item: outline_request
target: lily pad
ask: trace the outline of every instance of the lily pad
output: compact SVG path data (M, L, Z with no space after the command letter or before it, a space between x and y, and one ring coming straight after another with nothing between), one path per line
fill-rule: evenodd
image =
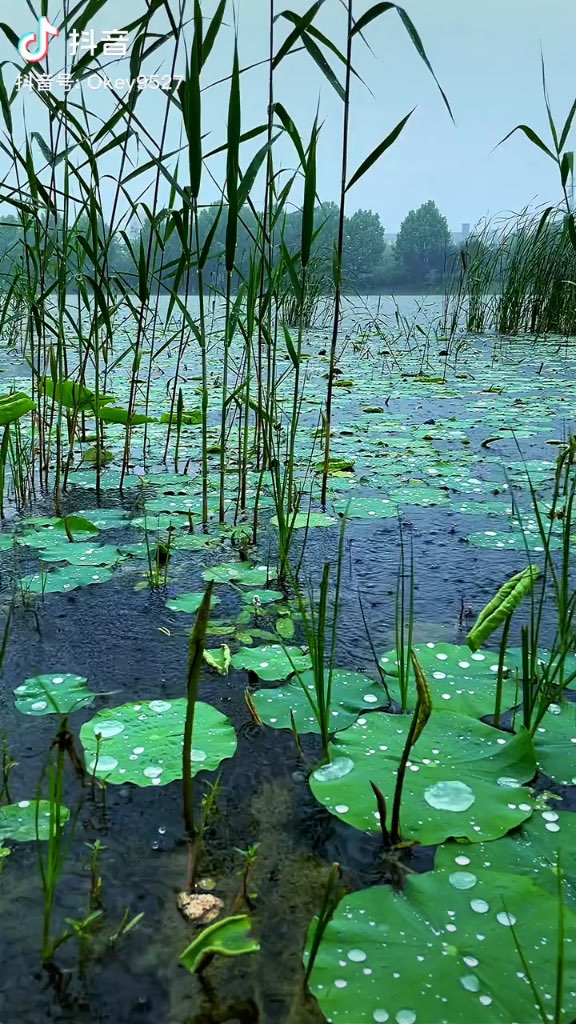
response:
M447 871L463 871L476 873L485 869L530 877L554 897L558 892L557 862L559 854L563 881L562 887L565 900L576 908L576 870L572 851L576 843L576 813L554 810L553 805L539 806L537 802L532 817L525 822L519 830L495 842L474 844L451 841L440 846L436 852L435 867ZM511 800L518 785L517 779L503 777L499 783L508 787Z
M204 596L203 591L183 594L176 598L167 600L165 606L171 610L192 614L197 613ZM211 599L211 606L213 607L220 603L220 598L213 596Z
M560 784L575 785L576 772L575 756L576 748L576 704L565 700L561 705L551 704L536 730L534 738L539 769Z
M116 784L131 782L140 787L165 785L182 778L182 743L187 701L182 698L171 700L155 700L137 703L131 702L116 708L103 709L80 728L80 739L85 750L87 771ZM234 755L237 743L234 728L223 714L208 704L197 702L195 715L192 754L192 774L205 770L215 770L223 760Z
M302 649L298 647L282 647L279 643L252 648L242 647L232 656L232 666L236 669L243 669L254 672L261 679L268 681L284 680L296 670L302 673L311 667L311 660L309 655L303 653Z
M412 485L409 483L400 488L389 493L389 499L401 505L416 505L428 507L447 504L450 499L448 494L444 491L435 489L431 487L419 485Z
M122 559L119 549L111 545L98 545L87 543L77 543L63 542L57 545L46 546L41 552L40 557L42 561L65 562L71 565L104 566L112 566Z
M258 690L253 696L254 703L263 723L278 729L292 729L291 715L292 711L298 733L320 732L319 725L303 688L304 685L314 700L314 683L312 671L306 671L301 674L302 686L296 679L282 687ZM370 678L359 673L337 669L333 672L331 698L331 722L333 731L344 729L353 723L361 713L369 709L385 706L388 702L386 694L380 685Z
M20 581L23 590L29 593L39 594L52 593L63 593L91 585L106 582L112 579L112 574L109 569L84 566L71 566L64 569L56 569L23 577Z
M46 715L55 713L66 714L90 705L97 695L89 690L86 678L78 675L67 673L60 674L43 674L28 679L14 690L16 709L24 714L38 716Z
M347 513L347 518L354 519L385 518L398 517L399 513L398 502L388 498L374 497L352 497ZM334 503L334 507L341 514L345 514L347 507L347 502L341 501Z
M475 872L439 871L406 876L404 892L399 893L388 887L376 887L353 893L342 900L327 927L311 974L310 988L327 1019L337 1024L356 1024L360 1021L405 1024L505 1024L536 1022L540 1020L516 942L527 958L538 993L554 993L558 937L558 904L530 878L483 870ZM572 978L576 969L576 913L565 908L564 977ZM570 984L564 987L563 1011L568 1022L576 1014L576 994ZM308 949L315 929L313 925L308 938Z
M50 835L50 802L45 800L22 800L17 803L0 806L0 842L9 839L20 842L32 841L36 839L47 840ZM69 812L67 808L60 805L60 819L63 824L69 819Z
M472 653L466 645L430 642L423 644L416 644L413 648L430 686L433 706L437 709L445 708L458 713L478 717L493 713L495 702L498 657L498 653L482 650ZM521 651L514 649L507 652L504 665L506 675L503 687L503 710L514 706L520 700L514 670L521 664ZM391 694L399 701L401 697L398 676L398 663L395 651L388 651L380 657L379 664L384 669ZM409 686L409 701L413 704L416 694L411 670Z
M323 513L297 513L290 525L295 529L299 529L323 527L329 527L334 525L338 522L335 518ZM278 527L278 519L275 515L270 521L271 525Z
M415 840L424 845L439 843L448 838L465 838L472 842L498 838L519 825L531 814L531 791L523 788L514 794L514 802L498 782L499 777L511 776L523 783L533 778L537 766L529 732L523 729L516 735L511 736L474 719L443 710L433 714L410 754L403 792L401 822L403 840ZM379 829L379 817L370 783L375 782L384 793L387 806L392 806L397 770L412 717L375 713L359 719L330 745L331 763L314 771L310 778L311 791L328 810L349 824L364 830Z
M467 537L467 541L475 547L490 549L526 551L526 546L529 551L536 553L544 553L545 548L540 534L526 531L524 539L521 532L513 533L494 530L485 530L480 532L472 533ZM554 535L549 538L549 550L557 550L563 545L560 537Z
M239 561L237 562L219 564L205 569L202 574L204 580L219 583L225 583L234 582L242 585L254 587L266 586L267 582L277 576L272 568L264 565L254 566Z

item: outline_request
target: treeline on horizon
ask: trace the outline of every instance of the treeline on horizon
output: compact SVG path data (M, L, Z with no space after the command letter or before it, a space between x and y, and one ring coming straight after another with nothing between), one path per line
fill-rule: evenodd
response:
M344 286L346 291L375 294L390 291L440 291L458 250L452 241L447 222L433 201L429 201L407 215L394 243L388 242L379 215L370 210L359 210L345 218L344 265ZM118 232L111 239L107 225L103 224L101 230L109 277L118 279L125 287L137 290L140 253L150 250L157 252L155 264L149 272L162 292L197 293L196 273L181 275L183 248L182 233L179 229L179 211L167 209L153 220L131 230ZM319 205L314 214L313 272L316 278L318 291L328 293L332 290L332 265L338 227L338 206L332 202ZM225 270L222 257L225 248L227 207L215 204L201 208L199 215L200 251L213 231L209 257L204 274L205 282L216 289L225 287ZM16 215L0 215L0 286L7 291L16 273L26 267L25 227ZM68 234L69 272L69 292L77 292L80 275L86 280L93 271L82 240L92 235L87 215L81 214ZM246 207L239 224L236 266L233 283L235 287L246 277L258 232L258 213ZM290 254L297 257L301 234L301 210L284 213L278 226L275 251L278 260L282 242ZM59 248L56 225L53 229L55 255ZM194 268L196 253L191 251L189 265Z

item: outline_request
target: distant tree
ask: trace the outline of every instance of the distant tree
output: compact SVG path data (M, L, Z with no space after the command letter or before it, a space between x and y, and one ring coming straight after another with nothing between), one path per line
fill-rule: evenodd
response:
M378 277L385 250L384 230L378 214L367 210L359 210L345 220L344 261L344 276L346 285L361 290L371 290Z
M440 212L431 199L416 210L411 210L402 223L395 245L396 258L410 280L414 283L430 285L436 283L444 268L447 254L452 248L451 236L446 218Z

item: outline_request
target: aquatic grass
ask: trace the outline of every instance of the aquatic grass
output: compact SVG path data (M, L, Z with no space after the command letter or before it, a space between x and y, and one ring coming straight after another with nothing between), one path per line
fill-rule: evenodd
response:
M346 519L345 513L341 523L336 568L336 577L331 616L329 604L330 563L324 563L317 605L311 589L306 602L297 584L295 586L296 598L312 664L313 694L307 687L289 652L285 649L293 669L319 726L323 759L330 760L329 745L332 729L331 715L332 709L332 684L335 667L344 551Z
M408 695L410 687L410 678L413 665L411 653L412 649L414 626L414 609L415 569L412 542L410 546L410 559L407 573L404 540L402 530L402 523L399 519L399 536L400 558L397 579L394 615L395 640L398 664L398 671L401 701L401 710L404 714L408 709Z

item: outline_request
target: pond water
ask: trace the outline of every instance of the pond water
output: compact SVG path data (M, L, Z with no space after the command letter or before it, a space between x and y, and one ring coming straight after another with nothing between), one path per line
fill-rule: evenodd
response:
M59 946L50 970L40 964L44 901L39 864L48 844L4 839L12 853L0 862L0 1023L50 1021L197 1024L218 1021L282 1024L392 1020L428 1024L461 1018L439 1005L426 1019L411 1006L361 998L371 979L351 908L348 962L329 989L356 992L357 1017L349 1004L322 1003L322 980L311 986L320 1003L304 997L302 950L312 918L321 907L328 866L338 861L349 899L372 886L388 887L394 867L384 858L372 807L366 828L355 785L358 750L375 751L373 779L384 787L389 754L409 719L387 716L388 742L380 710L387 702L373 658L393 651L400 541L413 550L415 571L414 642L429 676L434 707L452 701L461 714L466 690L470 727L430 724L430 753L413 835L423 840L402 854L407 867L430 880L436 847L449 837L468 834L444 820L461 814L486 847L522 824L534 808L525 786L535 775L526 750L512 752L497 770L503 809L484 814L482 788L466 760L494 755L489 726L479 721L492 711L489 673L474 678L461 650L476 616L504 581L527 564L516 508L520 509L532 559L542 562L542 543L534 518L523 458L542 501L551 494L557 452L574 424L576 347L560 340L461 338L449 345L439 332L384 334L397 317L392 301L368 300L365 313L348 309L343 324L332 453L345 467L331 476L326 522L319 505L319 478L307 468L322 457L319 445L309 458L326 387L328 331L320 326L306 335L306 388L297 441L297 472L319 518L307 534L299 579L318 588L323 564L329 560L335 577L340 517L348 506L336 665L363 676L359 701L341 704L350 717L333 750L342 759L335 778L309 777L321 756L319 737L304 730L297 745L290 731L253 721L244 694L288 686L283 675L266 674L263 653L256 674L233 663L226 676L204 666L199 697L231 722L232 745L221 764L215 809L208 820L200 878L230 909L240 888L246 849L259 845L248 883L260 953L215 960L200 980L178 962L196 932L177 909L177 894L186 887L189 851L183 827L181 782L168 781L168 748L180 750L178 727L129 741L132 759L144 758L141 784L121 780L118 745L127 726L112 710L138 701L137 715L160 720L186 692L188 637L195 615L167 606L184 594L203 592L206 568L234 563L239 574L216 585L207 645L212 649L305 643L297 606L287 598L253 603L254 592L273 589L277 534L269 479L265 477L257 550L240 545L213 522L204 547L199 522L199 426L183 427L179 480L162 466L166 425L152 424L134 430L132 472L122 499L117 490L123 428L107 426L107 447L115 458L103 474L103 499L97 504L92 467L77 460L63 502L63 513L80 515L101 526L98 535L80 539L77 567L62 561L63 534L46 522L54 507L41 493L26 513L9 506L1 537L0 578L5 610L17 592L0 689L0 719L10 803L36 800L59 717L43 713L41 690L26 703L14 690L41 675L78 675L97 696L67 719L75 749L95 777L84 785L67 759L63 801L70 811L52 921L55 936L90 910L90 844L102 843L98 866L102 915L86 941L70 940ZM144 510L149 518L149 544L175 526L165 586L148 586ZM154 415L167 411L176 350L173 345L153 369L150 385ZM535 786L561 797L546 814L571 808L573 767L555 774L553 759ZM424 325L440 311L440 300L400 299L400 314ZM193 354L184 358L181 382L187 409L197 405L198 365ZM201 770L216 738L195 747L197 795L208 794L217 774ZM492 1000L490 983L463 967L462 992ZM475 874L465 865L449 890L469 905ZM6 355L4 381L29 390L25 366ZM116 370L106 386L125 405L129 382ZM100 712L102 751L80 729ZM542 645L554 641L554 606L545 604ZM240 553L263 571L242 589ZM236 471L231 460L228 480L228 524L234 521ZM125 915L144 915L129 934L110 941ZM473 912L484 902L506 915L484 881ZM509 647L518 648L525 610L513 618ZM219 373L217 337L211 366L216 397ZM570 719L556 745L569 744L575 725ZM482 649L493 667L498 634ZM292 559L297 565L305 531L298 529ZM217 440L218 409L215 397L210 429ZM156 760L149 761L145 743L155 741ZM467 678L459 689L455 656ZM496 1019L513 1021L499 1003ZM438 659L429 672L426 650ZM458 742L466 755L457 767ZM462 1019L481 1019L464 1008ZM265 697L256 707L266 718ZM495 831L489 817L503 821Z

